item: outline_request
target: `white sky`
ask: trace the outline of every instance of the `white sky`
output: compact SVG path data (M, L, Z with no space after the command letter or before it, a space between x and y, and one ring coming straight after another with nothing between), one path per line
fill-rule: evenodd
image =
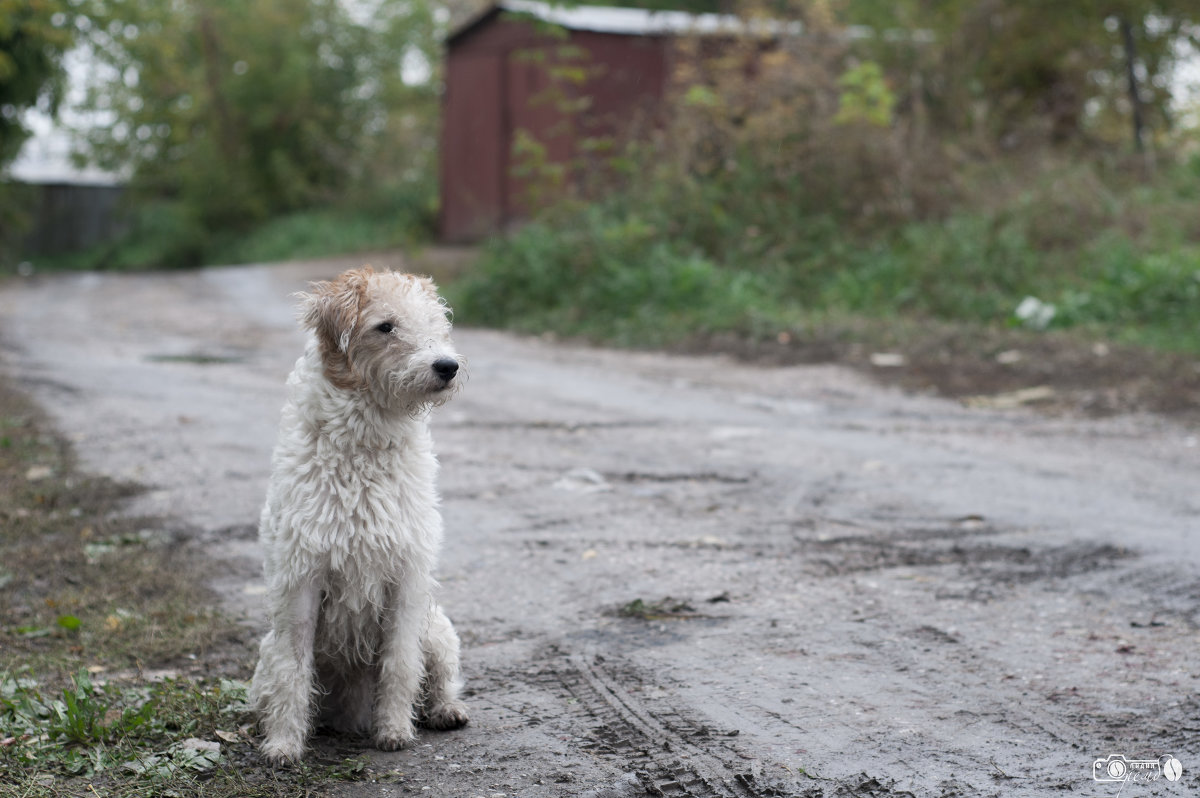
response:
M86 118L72 109L84 100L84 77L90 66L84 50L76 49L66 53L65 64L68 74L67 92L57 122L41 110L31 109L24 114L24 121L33 133L8 169L8 174L17 179L29 182L55 182L114 183L120 181L117 175L93 168L80 169L71 164L72 138L68 127L83 127L87 125Z

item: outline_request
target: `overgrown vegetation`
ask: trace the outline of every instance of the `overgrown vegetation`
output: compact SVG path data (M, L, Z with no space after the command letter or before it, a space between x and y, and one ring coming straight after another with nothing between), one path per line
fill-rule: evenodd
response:
M24 114L30 108L41 107L50 113L55 113L65 93L66 75L62 58L73 42L72 33L61 24L56 15L62 8L58 0L32 3L27 0L0 0L0 174L17 155L25 141L31 135ZM0 260L18 244L21 235L31 222L28 206L29 193L23 186L6 186L0 182Z
M101 684L82 669L59 692L49 692L31 676L0 673L0 733L7 735L0 742L0 787L22 796L66 796L99 794L132 798L148 795L215 796L222 798L251 798L295 794L324 795L332 782L365 778L365 761L355 758L301 764L284 772L265 769L255 761L245 705L245 684L232 680L167 679L151 683L123 684L111 681Z
M51 69L31 75L48 97L61 81L62 50L73 43L88 60L86 98L72 107L80 160L128 177L131 229L121 242L47 265L81 268L168 268L226 261L399 246L428 237L434 192L437 44L432 3L379 0L353 3L300 0L181 0L39 0L32 11L0 12L0 124L37 99L9 103L7 23L15 13L19 37L41 36ZM8 186L0 187L0 261L15 261L22 229L31 223ZM6 164L8 133L0 125L0 171Z
M808 327L854 316L893 318L901 315L976 324L1085 329L1090 335L1200 354L1200 233L1190 211L1200 179L1200 157L1152 183L1131 187L1093 166L1064 165L995 207L868 229L839 222L835 215L808 212L800 205L772 201L774 176L745 161L731 174L684 180L660 179L608 198L560 209L487 246L472 279L461 286L454 302L461 318L479 323L653 345L726 331L754 336L802 335ZM1053 315L1022 319L1017 312L1026 296L1037 298Z
M817 328L854 326L859 318L924 320L996 327L1070 328L1119 341L1200 354L1200 227L1194 209L1200 188L1195 132L1170 128L1163 79L1140 92L1139 140L1132 139L1125 66L1166 76L1172 46L1186 47L1188 11L1182 6L1155 8L1166 17L1146 23L1135 4L1105 14L1031 3L889 4L889 11L865 2L790 5L786 12L807 22L806 35L682 43L666 118L650 141L627 146L598 171L594 156L558 165L573 199L546 205L524 229L487 245L476 275L454 297L460 320L653 346L727 334L803 342ZM902 35L851 40L842 24L871 21L905 31ZM1123 47L1122 31L1136 30L1137 51ZM1066 39L1046 32L1071 28ZM1153 161L1136 147L1155 148Z
M243 681L252 651L245 631L212 609L213 599L202 586L201 565L151 519L128 519L116 510L138 487L83 476L75 469L69 448L53 435L29 402L0 381L0 794L25 796L142 795L271 796L286 794L320 794L332 779L361 779L368 775L360 759L321 755L294 769L276 772L262 766L254 751Z
M376 196L278 215L244 230L207 233L180 215L178 206L168 202L153 202L133 208L131 229L119 239L83 251L36 258L33 265L40 271L79 270L131 271L200 264L219 265L268 262L404 248L422 244L432 239L436 216L436 189L428 179L421 179Z

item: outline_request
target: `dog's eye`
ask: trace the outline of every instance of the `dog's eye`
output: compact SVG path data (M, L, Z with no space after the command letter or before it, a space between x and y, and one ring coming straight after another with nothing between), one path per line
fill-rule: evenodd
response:
M387 334L394 330L394 325L388 321L383 323L379 324L376 328L379 332Z

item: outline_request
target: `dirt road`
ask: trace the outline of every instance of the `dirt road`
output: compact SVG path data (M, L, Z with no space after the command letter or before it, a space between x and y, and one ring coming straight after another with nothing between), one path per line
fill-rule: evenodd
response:
M529 796L1093 796L1196 795L1200 780L1200 432L1148 416L1087 421L968 409L947 401L901 394L839 367L766 368L726 359L590 350L460 328L456 341L469 360L466 390L435 416L447 529L441 598L462 634L473 721L458 733L424 733L412 750L374 756L374 765L401 773L389 783L346 785L346 795ZM0 288L3 367L42 400L90 470L151 485L130 511L172 516L215 558L214 582L231 608L258 625L258 554L253 536L286 375L302 345L287 294L342 265L326 263L143 276L72 276L9 282ZM1093 762L1113 754L1139 759L1179 758L1183 779L1122 783L1094 781Z

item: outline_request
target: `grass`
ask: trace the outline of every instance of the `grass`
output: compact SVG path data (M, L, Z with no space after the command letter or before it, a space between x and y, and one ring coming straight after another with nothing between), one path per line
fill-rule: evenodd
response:
M243 682L225 679L210 681L174 679L139 685L97 682L83 669L58 693L45 692L32 677L7 675L0 678L0 717L5 735L0 786L22 796L102 795L128 797L150 795L244 797L323 793L334 782L364 778L369 772L363 759L349 758L327 763L303 764L285 771L272 771L255 765Z
M1200 231L1192 212L1200 178L1199 157L1143 185L1086 164L1060 165L1006 195L961 204L949 217L866 227L807 209L812 203L788 203L803 186L782 185L745 163L729 175L663 180L588 204L564 204L511 235L488 244L473 276L454 289L452 299L461 320L534 332L546 331L618 343L658 346L727 334L753 339L808 337L814 327L856 326L856 319L921 320L995 328L1068 329L1122 343L1192 354L1200 354ZM1022 318L1016 311L1027 296L1050 308L1048 318Z
M576 217L559 225L535 221L507 239L496 240L487 246L474 272L449 290L457 316L474 324L510 327L527 331L555 330L562 333L629 342L639 339L648 345L667 343L700 328L742 329L777 318L782 308L770 301L769 281L761 274L726 269L694 247L663 237L659 228L638 216L611 214L607 205L583 208Z
M203 585L204 563L156 519L132 519L119 512L124 502L141 488L80 474L69 447L55 436L38 410L23 395L0 382L0 795L49 797L86 795L265 796L326 793L339 781L381 777L335 746L295 768L277 771L264 767L254 750L252 720L245 705L245 681L254 646L245 629L213 609L214 599Z

